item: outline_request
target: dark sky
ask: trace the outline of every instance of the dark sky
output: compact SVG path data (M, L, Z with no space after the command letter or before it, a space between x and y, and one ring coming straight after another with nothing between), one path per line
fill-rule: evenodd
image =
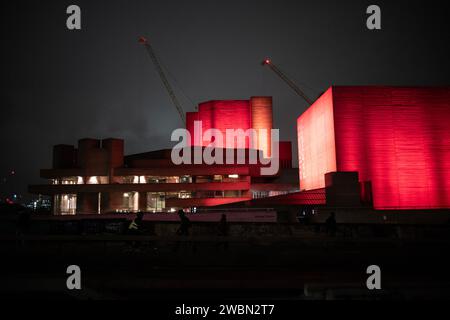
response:
M260 66L260 61L268 56L313 98L332 85L384 84L389 85L450 85L448 11L443 6L445 2L429 1L281 1L247 0L135 1L116 0L20 1L2 5L2 85L0 127L1 150L0 163L1 191L25 192L27 184L39 182L39 169L51 167L51 145L63 143L74 144L81 137L118 137L126 139L126 153L142 152L170 146L170 133L182 124L145 51L136 41L141 34L150 38L158 54L179 85L171 80L187 111L193 111L193 105L183 92L195 103L212 99L246 99L254 95L269 95L274 97L274 126L281 129L281 138L296 141L296 119L305 109L305 103L284 83L269 70ZM365 27L366 7L376 3L382 8L382 31L370 31ZM76 4L82 8L82 31L69 31L66 27L66 6ZM13 178L9 174L12 169L17 173Z

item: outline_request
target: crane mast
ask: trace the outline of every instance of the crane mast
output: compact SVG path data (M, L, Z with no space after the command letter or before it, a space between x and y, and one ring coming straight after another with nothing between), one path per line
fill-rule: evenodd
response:
M167 78L155 53L152 47L146 38L142 37L138 40L146 49L155 67L155 68L159 75L171 99L179 114L183 124L187 124L186 123L185 117L183 109L174 92L170 84L167 79Z
M270 59L266 59L261 63L263 66L267 66L274 72L284 81L301 97L309 104L307 105L311 105L314 103L313 102L297 85L291 80L275 65L274 65Z

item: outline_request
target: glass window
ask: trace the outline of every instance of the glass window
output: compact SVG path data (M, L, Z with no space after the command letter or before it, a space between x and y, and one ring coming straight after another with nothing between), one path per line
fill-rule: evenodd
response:
M76 194L62 194L60 195L55 195L54 202L54 206L55 214L68 215L74 215L76 212L76 205L77 199Z
M147 195L147 211L156 212L160 212L164 211L165 207L165 195L164 193L152 192L148 192Z
M135 212L139 210L139 193L137 192L127 192L123 194L123 210L131 212Z

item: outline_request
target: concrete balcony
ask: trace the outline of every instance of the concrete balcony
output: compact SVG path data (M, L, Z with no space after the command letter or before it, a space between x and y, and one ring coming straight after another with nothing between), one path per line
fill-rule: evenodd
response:
M143 184L93 184L43 185L33 185L29 186L29 192L35 194L51 195L60 194L94 193L121 192L168 192L191 191L220 191L243 190L250 190L250 183L247 181L242 181L240 182L219 182L197 183L165 183Z

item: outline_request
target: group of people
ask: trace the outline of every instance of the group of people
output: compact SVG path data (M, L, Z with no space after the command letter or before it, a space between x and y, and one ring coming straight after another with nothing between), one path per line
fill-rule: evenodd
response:
M176 232L176 235L181 236L189 236L192 225L191 221L186 215L183 210L179 210L178 214L180 221L179 227ZM143 234L144 230L143 225L143 218L144 216L142 212L138 212L135 218L130 223L128 227L127 233L130 235L139 235ZM227 219L225 214L222 214L221 218L217 227L217 232L219 236L224 237L228 235L228 224ZM218 242L218 246L223 246L225 250L228 248L228 243L224 240ZM140 247L140 242L134 240L133 247ZM177 241L176 245L174 250L177 251L181 242ZM195 243L192 248L195 250Z
M183 210L179 210L178 215L180 219L180 224L176 232L177 235L184 236L188 236L190 233L190 229L192 225L190 219L186 215ZM143 222L143 212L138 212L135 219L132 220L128 227L128 233L133 235L142 234L143 228L142 224ZM218 227L218 234L225 237L228 233L228 225L226 215L222 214Z
M192 224L190 220L186 215L183 210L179 210L178 214L180 221L179 226L175 234L182 237L186 237L190 235L190 231ZM143 213L139 212L136 216L131 222L128 227L128 234L133 235L139 235L143 234ZM331 212L325 223L326 233L331 236L335 236L337 229L337 224L334 212ZM226 215L223 213L217 227L217 235L220 237L224 237L228 236L228 230L229 228ZM225 239L218 241L216 245L221 246L225 249L228 249L228 241ZM140 241L134 241L132 246L136 247L140 246ZM177 251L180 245L180 241L177 241L174 251ZM192 245L194 251L196 247L194 242Z

